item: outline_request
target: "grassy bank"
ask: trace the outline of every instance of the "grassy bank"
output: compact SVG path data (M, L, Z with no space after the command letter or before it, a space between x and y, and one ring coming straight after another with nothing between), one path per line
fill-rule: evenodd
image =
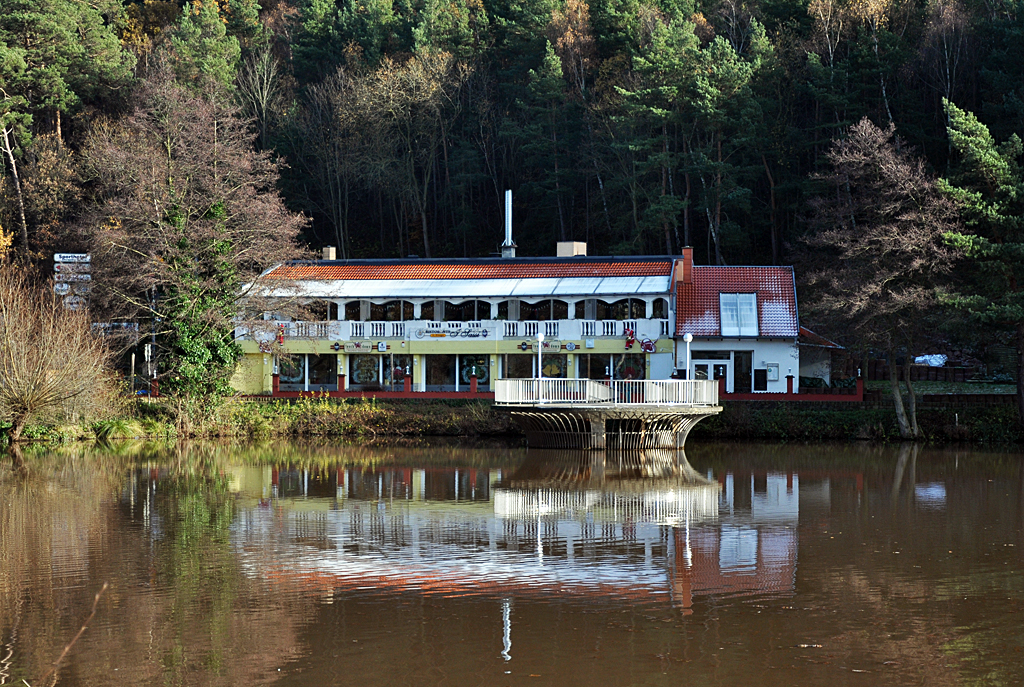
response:
M97 422L68 424L54 423L31 425L25 431L25 439L52 442L146 438L231 437L246 438L342 436L357 438L419 436L491 437L521 435L507 414L493 412L489 403L480 401L382 401L378 400L310 398L293 401L258 402L247 400L187 400L165 398L136 402L128 406L122 416Z
M295 401L259 402L233 399L211 402L164 399L130 404L121 417L92 423L32 425L26 429L26 439L55 442L143 438L227 437L232 438L345 437L359 439L443 436L477 438L519 438L523 437L507 413L495 412L487 401L396 401L312 398ZM732 402L717 416L701 421L690 435L695 440L842 441L857 440L898 441L900 436L892 408L855 406L850 404L816 404L769 402ZM1009 443L1020 440L1015 407L1004 405L969 407L956 410L922 408L917 416L926 440L933 442Z

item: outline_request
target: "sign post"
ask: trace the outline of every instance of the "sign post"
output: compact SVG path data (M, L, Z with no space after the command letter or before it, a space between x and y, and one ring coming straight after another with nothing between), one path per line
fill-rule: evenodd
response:
M91 254L85 253L54 253L54 293L63 297L63 304L66 309L74 311L80 310L88 307L88 296L91 285L86 283L92 281L91 268Z

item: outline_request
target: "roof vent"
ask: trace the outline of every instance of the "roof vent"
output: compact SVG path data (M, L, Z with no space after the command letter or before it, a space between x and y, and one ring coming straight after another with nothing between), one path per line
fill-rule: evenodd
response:
M501 246L501 252L502 258L516 258L516 245L513 241L512 236L512 192L510 189L505 191L505 239Z
M556 253L557 257L566 257L587 256L587 246L586 242L557 242L556 249L557 247Z

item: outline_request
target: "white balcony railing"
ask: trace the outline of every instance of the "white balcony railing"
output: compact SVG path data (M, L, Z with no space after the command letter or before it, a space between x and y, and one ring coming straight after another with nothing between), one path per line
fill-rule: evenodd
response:
M584 379L497 379L495 383L495 403L501 405L565 404L598 405L655 405L714 406L718 404L718 386L716 381L696 380L615 380L603 381Z
M374 321L359 322L345 321L267 322L267 331L279 332L286 338L304 338L336 341L374 339L404 339L413 335L411 330L424 329L430 331L448 332L452 337L468 331L475 332L488 329L488 337L518 341L534 339L542 332L546 340L553 341L557 340L568 341L601 337L620 338L628 327L639 341L644 338L656 339L671 336L670 321L662 319L640 320L585 320L567 319L542 321L471 321L467 322L413 321L404 322ZM236 338L249 337L260 332L240 326L236 328Z

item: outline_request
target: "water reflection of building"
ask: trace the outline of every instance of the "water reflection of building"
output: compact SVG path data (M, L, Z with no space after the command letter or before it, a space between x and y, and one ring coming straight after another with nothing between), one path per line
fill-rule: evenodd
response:
M341 590L393 590L446 595L601 597L666 601L686 610L697 596L728 594L775 594L792 592L795 581L799 484L795 476L769 474L761 477L730 475L714 481L695 474L681 454L649 452L635 460L612 454L596 462L590 454L551 456L532 451L526 462L514 472L482 469L337 468L317 471L241 468L233 480L240 492L260 497L237 523L233 537L250 574L331 593Z

